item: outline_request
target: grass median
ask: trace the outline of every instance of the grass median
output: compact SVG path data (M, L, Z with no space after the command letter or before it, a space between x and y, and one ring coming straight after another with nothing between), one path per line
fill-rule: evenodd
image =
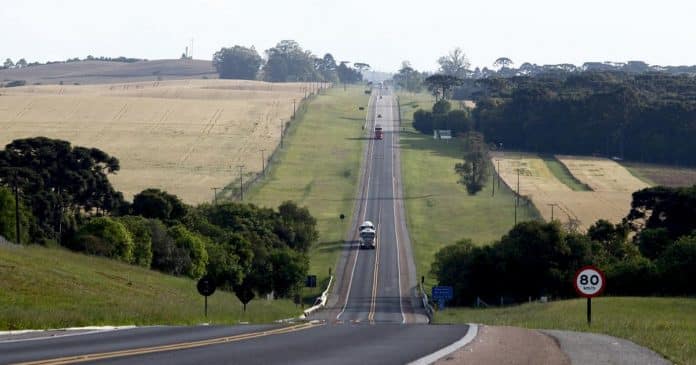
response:
M430 267L436 252L443 247L464 238L470 238L478 244L485 244L498 239L514 225L514 214L513 193L503 184L495 187L495 194L493 197L490 177L484 189L473 196L468 194L464 186L457 183L458 177L454 170L455 164L463 160L463 144L458 139L446 140L435 140L430 136L415 131L412 127L412 115L419 108L430 110L433 102L432 96L425 94L400 94L400 105L404 130L400 138L402 167L407 221L414 252L418 275L426 276L426 288L434 284L436 279L429 275ZM518 221L538 219L538 214L533 206L523 206L518 208Z
M208 318L204 317L204 298L198 294L195 280L172 276L109 259L76 253L60 248L47 248L40 246L19 246L2 244L0 250L0 330L60 328L77 326L114 325L195 324L205 322L235 324L240 322L267 323L274 320L296 316L299 311L291 300L269 301L257 298L249 303L245 312L234 294L219 290L209 297Z
M586 319L586 299L565 300L547 303L535 303L509 307L483 309L461 308L449 308L435 314L435 323L479 323L491 325L513 326L540 329L554 329L602 333L630 340L640 345L648 347L678 364L696 364L696 298L651 298L629 297L599 297L592 300L592 325L588 326Z
M320 293L328 280L329 268L333 272L341 250L345 233L348 229L353 211L363 147L366 140L362 138L362 128L365 118L366 110L359 110L359 106L367 107L368 98L362 87L349 87L345 92L343 88L333 88L311 101L307 110L294 122L288 134L284 148L279 154L267 177L248 192L249 201L261 206L276 207L283 201L292 200L301 206L306 206L318 221L319 241L310 251L310 273L317 275L319 287L313 290L306 290L305 295L308 299ZM345 219L341 220L339 215L344 213Z

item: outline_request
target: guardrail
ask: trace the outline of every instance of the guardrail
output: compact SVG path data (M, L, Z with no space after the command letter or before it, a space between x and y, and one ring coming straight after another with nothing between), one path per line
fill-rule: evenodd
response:
M434 308L430 305L429 300L427 294L423 288L422 284L419 283L419 289L422 302L424 308L429 319L429 321L432 321L433 316L434 312Z
M325 307L328 297L328 293L330 289L334 277L330 275L330 279L328 284L326 288L322 293L317 299L318 303L315 305L305 310L300 318L306 318L314 312L324 307Z

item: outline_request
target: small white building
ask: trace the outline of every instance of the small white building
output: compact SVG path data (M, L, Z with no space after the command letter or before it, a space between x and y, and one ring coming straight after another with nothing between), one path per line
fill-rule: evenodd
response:
M434 133L433 138L436 139L441 139L448 140L452 138L452 131L450 130L434 130Z

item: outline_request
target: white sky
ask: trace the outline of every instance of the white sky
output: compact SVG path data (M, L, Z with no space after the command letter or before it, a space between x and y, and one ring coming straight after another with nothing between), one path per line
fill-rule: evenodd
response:
M369 62L376 70L393 71L399 68L402 60L409 60L418 70L435 70L437 58L456 46L462 47L474 66L490 66L497 57L506 56L516 62L581 64L586 61L614 61L643 60L651 64L671 65L696 64L696 0L664 0L648 2L641 0L502 0L498 1L436 0L425 1L361 0L226 0L126 0L112 1L90 0L3 0L0 4L0 58L26 58L28 62L54 60L88 56L123 56L153 59L178 58L192 37L194 41L193 56L198 59L211 59L214 52L223 46L254 45L260 53L282 39L294 39L318 56L330 51L337 60Z

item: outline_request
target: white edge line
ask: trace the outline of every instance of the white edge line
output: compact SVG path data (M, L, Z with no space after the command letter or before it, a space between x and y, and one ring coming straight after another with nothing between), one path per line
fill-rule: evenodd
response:
M466 335L459 340L435 352L420 358L412 362L408 363L408 365L424 365L431 364L440 359L444 357L465 346L475 339L477 335L478 329L478 325L474 324L469 324L469 329Z
M86 335L123 330L138 328L135 326L118 326L116 327L106 327L102 328L96 327L76 328L72 328L49 330L30 330L8 331L0 332L0 335L15 335L31 333L39 333L44 332L47 336L19 339L0 340L0 344L21 342L53 339ZM68 333L65 331L77 331L80 330L86 330L86 332L72 333ZM160 326L152 326L156 328ZM53 334L54 332L58 334Z
M349 299L355 270L360 252L360 247L359 247L355 257L355 259L351 274L344 304L342 309L336 317L336 320L340 320L341 315L345 312ZM363 213L359 212L359 216L364 218L367 207L367 201L369 197L369 184L371 177L371 165L370 169L366 171L367 175L365 202ZM370 139L368 149L368 159L372 154L374 143ZM368 108L367 112L369 116L369 106L372 99L372 95L368 101ZM360 224L360 219L359 217L358 224ZM355 227L351 227L352 230Z

